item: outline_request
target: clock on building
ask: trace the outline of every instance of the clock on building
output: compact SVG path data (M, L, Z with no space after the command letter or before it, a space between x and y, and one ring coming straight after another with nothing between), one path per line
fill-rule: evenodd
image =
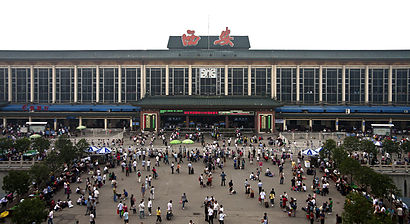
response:
M216 68L201 68L200 71L200 78L216 78L217 73Z

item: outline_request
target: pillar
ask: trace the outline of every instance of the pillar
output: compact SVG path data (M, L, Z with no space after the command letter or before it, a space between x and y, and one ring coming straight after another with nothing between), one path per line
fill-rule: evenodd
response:
M52 103L56 103L56 70L55 66L52 66Z
M309 127L310 131L312 131L313 125L313 120L311 119L309 119Z
M286 131L287 129L286 123L286 119L283 119L283 131Z
M169 67L170 66L166 65L165 70L165 95L169 95Z
M225 127L228 128L229 128L229 118L227 114L225 117Z
M392 118L389 118L389 124L392 124L393 120L392 122Z
M57 118L55 118L54 121L54 130L57 130Z
M296 71L296 102L298 103L300 100L300 68L301 67L297 66Z
M78 71L77 66L74 66L74 103L78 102Z
M391 104L392 102L392 76L393 76L392 73L392 67L390 64L389 68L388 77L388 103Z
M129 120L129 124L130 130L132 130L133 124L133 120L131 117Z
M100 94L99 96L100 91L100 87L99 85L100 81L100 77L99 66L97 66L96 69L96 91L95 95L96 93L95 101L97 104L100 100Z
M7 127L7 119L5 118L3 118L3 127Z
M11 102L12 100L12 73L11 66L8 66L8 81L9 79L8 86L8 101Z
M118 103L121 103L122 102L122 98L121 100L122 94L121 94L122 92L122 67L120 64L118 67Z
M192 95L192 67L190 64L188 67L188 95Z
M146 79L145 81L146 72L145 65L141 65L141 71L140 86L140 90L141 92L140 97L141 99L145 96L146 92Z
M365 130L365 119L362 119L362 131L364 134Z
M107 130L108 126L108 119L106 118L104 118L104 130Z
M34 67L32 66L30 66L30 102L34 102Z
M322 103L323 99L323 83L322 85L323 81L323 68L321 65L319 68L319 103Z
M186 115L186 127L189 128L189 121L190 123L189 115Z
M346 101L346 67L347 66L343 65L342 70L342 103L345 103Z
M79 126L82 126L82 116L79 116Z
M335 123L335 130L338 131L339 131L339 120L340 119L336 118Z
M364 86L365 90L364 88L365 99L365 103L369 103L369 66L366 66L365 71L365 88Z
M32 118L33 117L29 116L29 122L32 122Z
M252 81L251 83L252 76L251 72L252 72L250 64L248 67L248 84L247 82L248 86L248 96L251 96L252 94Z
M276 87L277 89L276 82L277 72L276 65L272 65L271 72L271 97L272 99L276 99L277 95L277 92Z
M225 65L225 70L224 79L224 83L225 95L228 95L228 65Z

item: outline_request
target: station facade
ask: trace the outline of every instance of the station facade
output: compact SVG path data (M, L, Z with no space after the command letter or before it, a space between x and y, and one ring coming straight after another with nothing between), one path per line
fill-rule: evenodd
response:
M0 51L0 116L3 120L3 124L30 121L48 121L51 128L84 125L91 128L127 128L157 131L161 128L207 128L218 127L227 129L241 128L259 132L272 132L276 130L343 130L360 129L364 131L373 123L392 123L400 129L408 129L410 125L410 51L406 50L251 50L248 36L230 36L227 28L218 36L196 36L193 30L182 36L170 36L167 50L64 51Z

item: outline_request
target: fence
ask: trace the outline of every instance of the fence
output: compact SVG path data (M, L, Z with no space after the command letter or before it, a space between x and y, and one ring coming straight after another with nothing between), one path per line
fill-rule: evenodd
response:
M39 162L40 161L35 161L34 159L29 161L28 160L12 161L11 160L7 161L0 161L0 171L19 170L27 170L31 168L34 164Z
M342 140L346 137L346 133L344 132L296 132L281 132L280 134L283 136L288 140L318 140L325 141L328 139L332 139L336 141Z

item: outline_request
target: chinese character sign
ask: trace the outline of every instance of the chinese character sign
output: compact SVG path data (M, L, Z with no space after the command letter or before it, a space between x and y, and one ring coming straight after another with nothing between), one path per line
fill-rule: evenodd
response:
M214 41L214 45L222 45L220 46L230 45L232 48L234 45L235 44L231 41L235 39L232 37L230 37L230 31L227 26L226 29L227 30L222 31L220 37L219 35L219 39Z
M184 34L183 34L181 39L182 41L183 46L187 47L188 46L196 46L201 38L198 36L194 35L195 33L195 31L193 30L187 30L188 35Z

